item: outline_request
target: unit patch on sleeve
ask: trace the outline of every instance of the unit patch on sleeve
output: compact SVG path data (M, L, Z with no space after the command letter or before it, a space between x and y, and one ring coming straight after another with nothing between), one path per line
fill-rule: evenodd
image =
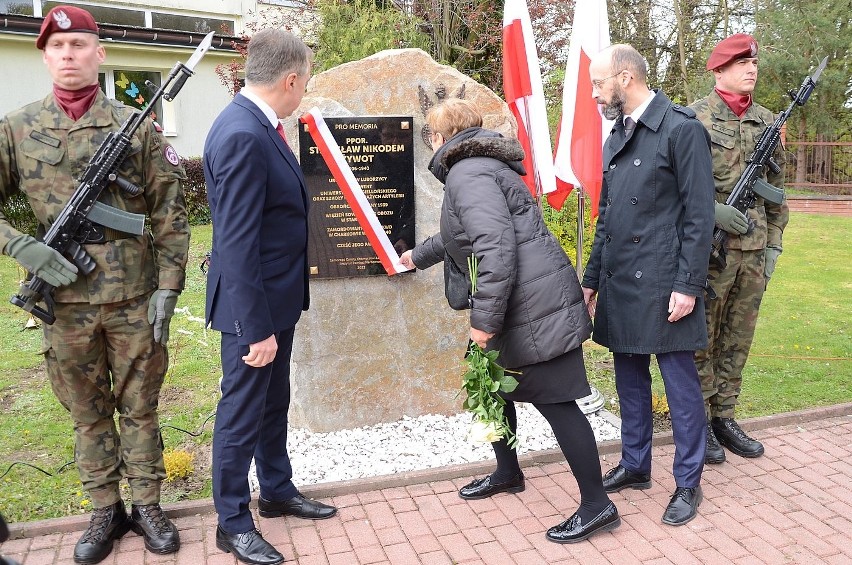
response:
M164 156L169 163L175 166L178 166L180 161L179 156L177 152L171 145L167 144L164 149Z

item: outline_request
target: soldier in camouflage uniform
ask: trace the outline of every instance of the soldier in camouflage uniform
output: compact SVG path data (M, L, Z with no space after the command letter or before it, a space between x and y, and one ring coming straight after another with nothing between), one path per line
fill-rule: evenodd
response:
M102 193L99 201L122 210L149 216L151 230L140 237L106 228L102 236L90 236L83 247L97 265L90 274L79 277L76 266L32 236L18 232L0 213L0 248L55 288L55 324L44 326L44 350L47 374L56 397L72 416L75 434L75 458L83 486L95 508L88 528L75 547L74 558L77 563L98 563L109 554L115 540L131 529L144 536L146 548L159 554L178 551L179 533L160 508L160 486L165 474L157 412L159 393L167 367L168 325L184 283L190 231L181 187L185 174L174 151L151 121L138 129L119 175L143 189L135 197L112 184ZM105 56L92 15L77 7L57 6L46 16L37 43L55 85L46 98L9 113L0 123L0 200L23 191L43 230L56 218L77 186L76 180L106 136L119 129L132 110L106 98L98 86L98 70ZM133 507L128 517L118 485L124 476L130 485ZM117 411L120 435L113 418Z
M714 72L716 87L708 96L694 103L691 107L710 133L716 193L716 225L728 232L726 267L721 269L711 261L708 279L717 298L705 301L709 340L708 349L696 351L696 364L701 378L708 419L705 463L722 463L725 459L724 447L743 457L758 457L764 453L763 445L746 434L733 418L741 390L743 370L752 342L761 300L782 249L782 233L789 220L786 200L779 206L758 197L754 206L747 211L748 217L725 202L746 166L746 161L764 130L776 119L771 111L753 102L752 95L757 77L757 43L750 35L736 34L721 41L714 49L707 62L707 69ZM766 181L781 189L784 177L783 170L776 174L769 172ZM780 165L784 164L780 149L774 158ZM749 219L754 223L754 230L747 234Z

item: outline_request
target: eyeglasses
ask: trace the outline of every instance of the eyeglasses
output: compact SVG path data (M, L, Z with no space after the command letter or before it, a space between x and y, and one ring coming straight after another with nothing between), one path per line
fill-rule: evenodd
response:
M591 81L593 85L596 89L600 90L603 85L606 81L619 75L627 69L625 69L602 79L596 80Z

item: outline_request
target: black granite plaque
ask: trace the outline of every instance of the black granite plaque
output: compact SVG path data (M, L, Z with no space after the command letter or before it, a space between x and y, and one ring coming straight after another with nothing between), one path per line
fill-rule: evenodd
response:
M396 251L399 255L415 246L414 220L415 216L413 136L413 117L357 117L328 117L324 119ZM387 274L304 124L299 129L300 163L305 176L310 202L308 256L311 278L322 279Z

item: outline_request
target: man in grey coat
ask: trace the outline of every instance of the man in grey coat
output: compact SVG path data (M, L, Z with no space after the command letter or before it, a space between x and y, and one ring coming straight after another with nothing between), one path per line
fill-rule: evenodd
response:
M622 456L620 464L603 475L607 492L650 488L652 425L650 355L655 354L666 389L676 449L673 470L677 487L662 517L663 523L678 526L695 518L702 496L700 481L704 458L706 423L699 378L693 360L694 351L707 345L703 300L714 220L714 189L709 137L692 110L674 104L660 91L650 91L646 83L647 66L643 57L630 45L612 45L593 58L590 67L594 95L608 119L617 120L604 146L602 191L593 248L582 282L586 303L594 320L593 340L612 350L622 422Z

